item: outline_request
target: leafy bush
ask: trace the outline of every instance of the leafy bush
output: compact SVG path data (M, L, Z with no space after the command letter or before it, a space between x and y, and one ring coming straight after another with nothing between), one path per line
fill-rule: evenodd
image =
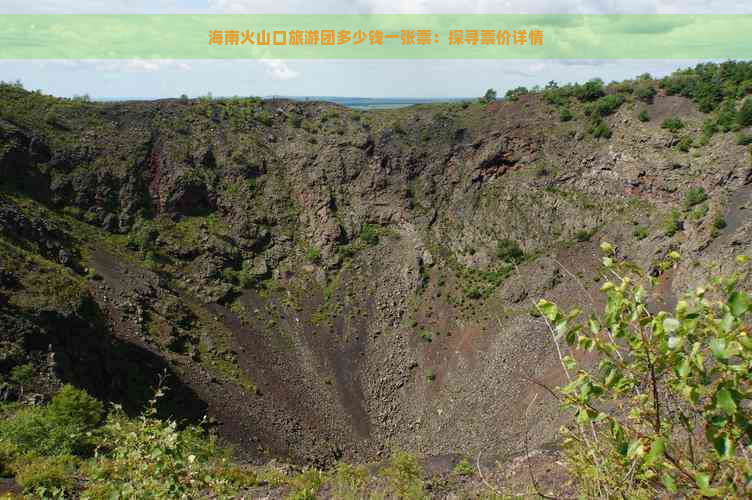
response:
M388 479L391 489L396 494L396 498L413 499L426 498L422 476L422 470L416 457L406 452L398 451L391 456L390 464L381 471L381 475Z
M496 255L498 259L505 262L516 263L520 262L524 257L524 253L519 244L514 240L505 238L500 240L497 242Z
M453 468L453 474L461 476L473 476L475 473L475 469L468 459L464 458L458 462Z
M4 441L0 441L0 478L11 477L15 474L11 465L15 461L19 454L19 450L17 446L12 443L2 440Z
M752 144L752 134L749 134L739 133L736 138L736 144L739 145L748 145Z
M590 240L595 233L595 229L585 229L581 230L578 230L575 235L575 239L579 242L585 242L590 241Z
M727 227L727 223L723 215L719 214L714 218L713 225L713 227L718 230L721 230Z
M16 474L16 480L25 493L44 498L64 498L72 495L76 487L74 475L76 468L76 462L73 456L62 455L51 457L36 457L21 459L14 466Z
M635 84L633 92L635 97L640 100L648 103L652 102L654 97L656 93L652 80L641 80Z
M34 366L30 363L26 363L26 364L14 366L11 370L10 377L11 381L19 386L21 390L22 396L26 386L32 381L34 373Z
M752 99L747 97L744 101L737 115L737 122L741 127L745 127L752 126Z
M638 226L633 230L633 234L632 232L634 238L639 241L645 239L649 234L648 228L644 226Z
M518 100L519 96L524 95L529 93L529 91L525 86L521 86L516 88L508 90L505 95L506 98L511 101L515 101Z
M597 78L589 81L582 85L576 85L573 92L575 97L579 100L585 102L591 102L601 98L605 94L603 82L601 79Z
M650 121L650 118L648 112L645 110L641 110L639 114L638 113L638 118L640 122L646 122Z
M66 455L75 453L86 454L91 451L92 446L86 429L71 423L64 424L54 420L44 407L28 407L19 410L9 418L0 423L0 440L10 443L18 448L21 453L31 453L41 455Z
M672 210L664 225L664 234L669 237L673 236L678 232L682 231L684 227L680 212L677 210Z
M664 120L660 128L666 129L672 132L676 132L684 127L684 124L679 117L672 117Z
M686 208L690 208L703 202L708 199L705 189L702 187L695 187L686 192L684 199L684 204Z
M88 430L97 425L101 420L103 408L101 402L90 396L86 391L75 388L70 385L65 385L54 396L47 407L47 412L51 420L58 425L67 426L69 425Z
M601 116L607 116L611 114L617 110L623 103L625 99L622 94L613 94L600 98L595 104L595 108L597 113Z
M561 122L566 122L571 121L574 117L574 116L570 110L570 109L565 107L561 109L559 113L559 117Z
M365 242L370 245L376 245L379 243L380 235L380 231L378 226L371 224L364 224L359 235L360 238Z
M688 136L683 136L679 141L677 144L677 148L681 151L684 152L688 152L692 146L693 142L692 138Z
M715 280L708 286L699 288L678 302L674 311L653 313L649 309L645 275L635 264L616 260L613 246L603 243L604 265L619 279L601 286L607 300L603 313L580 322L581 311L562 312L552 303L542 299L537 305L554 334L558 333L572 348L597 353L597 363L580 365L572 355L561 356L561 361L569 382L559 390L561 401L574 417L563 432L565 457L571 476L577 478L582 497L630 498L705 497L748 498L752 469L747 452L752 391L752 341L749 337L747 322L752 305L752 297L735 286L744 276ZM680 256L672 251L662 264L664 268L675 265Z
M596 117L591 123L588 129L588 133L592 135L595 139L604 138L608 139L612 136L612 132L609 127L608 124L599 117Z
M494 102L497 98L497 93L495 89L489 88L485 93L481 100L486 103Z

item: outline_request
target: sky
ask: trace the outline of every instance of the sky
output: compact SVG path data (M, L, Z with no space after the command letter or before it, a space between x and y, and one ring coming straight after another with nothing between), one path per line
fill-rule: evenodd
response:
M94 98L154 98L213 94L217 96L254 95L381 97L470 97L480 95L489 87L501 92L519 86L543 85L550 80L566 83L599 77L606 81L620 80L648 72L655 76L662 76L676 69L697 64L696 60L411 60L130 60L0 60L0 80L11 81L20 80L26 88L64 97L87 94ZM652 14L752 13L748 0L550 0L330 0L146 0L0 0L0 14L172 14L187 13L220 14L244 13L273 14L301 13L380 14Z

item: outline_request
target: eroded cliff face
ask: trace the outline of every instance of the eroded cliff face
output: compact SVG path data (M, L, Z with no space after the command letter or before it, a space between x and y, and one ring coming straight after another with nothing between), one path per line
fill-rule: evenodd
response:
M7 88L0 104L0 171L4 183L0 195L0 371L31 360L36 370L32 389L46 395L62 381L73 381L99 395L137 408L161 372L175 391L167 409L191 419L208 412L223 435L248 457L282 456L326 465L339 458L370 460L394 446L429 454L519 451L526 433L535 447L552 441L561 422L557 402L540 386L560 383L559 361L550 335L531 307L542 295L566 306L592 307L602 276L597 242L605 239L655 274L664 273L656 264L672 248L685 255L685 264L665 274L654 303L670 306L677 296L704 276L707 266L720 264L749 246L750 154L728 134L716 134L708 144L684 152L676 148L678 136L659 127L664 117L680 116L686 125L681 134L699 134L704 117L688 99L658 95L651 104L630 100L607 119L613 133L609 140L590 138L584 118L561 124L555 110L536 95L489 105L435 105L385 111L359 112L327 104L253 100L144 102L101 104L64 101ZM708 198L690 207L684 202L687 191L702 186ZM509 240L517 243L526 256L509 263ZM673 209L679 211L679 231L665 230ZM636 120L643 108L653 117L649 123Z

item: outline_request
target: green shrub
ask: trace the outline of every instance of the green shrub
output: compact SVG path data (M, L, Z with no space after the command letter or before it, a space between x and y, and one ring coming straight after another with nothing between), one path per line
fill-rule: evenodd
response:
M677 147L680 151L684 152L688 152L692 146L693 142L692 138L688 136L684 136L677 142Z
M371 224L364 224L359 235L360 238L365 242L370 245L378 245L380 238L380 230L378 226Z
M419 499L427 497L422 478L422 469L416 457L406 452L398 451L391 458L389 465L381 470L381 475L388 480L391 492L396 498L407 499Z
M14 383L20 386L22 396L24 391L24 390L31 382L33 378L34 372L34 366L30 363L26 363L26 364L14 366L11 370L10 376L10 380Z
M654 97L656 93L652 80L640 80L634 87L634 93L635 97L645 102L652 102Z
M713 227L718 230L721 230L727 227L727 223L723 215L719 214L714 218L713 225Z
M638 118L640 122L646 122L650 121L650 118L648 113L647 110L641 110L639 114L638 113Z
M263 109L256 115L258 122L266 126L271 126L272 122L272 120L271 116L267 110Z
M583 85L575 85L573 93L578 100L585 102L591 102L596 100L605 95L603 80L597 78L589 81Z
M498 259L505 262L516 263L521 262L524 257L524 253L519 244L514 240L505 238L497 241L496 254Z
M604 264L618 281L603 284L606 302L602 313L580 321L581 310L561 311L555 304L541 299L537 306L550 324L552 334L560 335L573 349L594 353L596 358L580 365L572 354L560 357L569 382L559 390L559 399L573 419L564 429L562 444L570 477L576 477L582 498L747 498L752 465L747 453L752 385L752 343L748 334L752 297L736 287L748 273L716 279L678 301L674 311L651 311L645 302L651 295L648 284L657 284L634 264L617 260L613 246L604 243ZM660 265L666 269L675 266L680 256L672 251Z
M664 234L669 237L673 236L678 232L682 231L684 227L680 212L677 210L672 210L664 225Z
M306 256L307 260L313 263L318 262L320 259L320 252L316 247L310 246L306 252Z
M590 241L590 240L595 233L595 229L584 229L582 230L578 230L575 235L575 237L576 241L581 242L585 242Z
M72 497L76 487L75 475L76 469L76 462L73 457L65 455L50 457L32 457L21 459L14 465L16 481L26 494L44 498L59 498Z
M666 129L672 132L676 132L684 127L684 124L680 118L676 117L672 117L664 120L660 128Z
M561 109L559 113L559 117L561 122L566 122L571 121L574 117L574 116L570 109L565 107Z
M460 476L473 476L475 473L475 469L468 459L464 458L458 462L453 468L453 474Z
M86 430L90 429L97 425L101 420L103 408L101 402L90 396L86 391L78 389L70 385L65 385L54 396L47 407L47 412L51 420L55 423L62 426L74 426Z
M27 407L19 410L14 414L0 423L0 439L13 444L23 453L32 453L40 455L64 455L76 453L88 454L91 449L91 441L86 433L87 429L69 423L64 425L53 420L44 407Z
M611 94L598 99L595 104L595 109L600 116L607 116L615 112L623 103L625 99L622 94Z
M702 187L696 187L691 189L685 193L684 201L684 205L686 208L690 208L701 203L702 203L708 199L705 189Z
M737 115L737 121L740 126L745 127L752 126L752 98L746 98L743 103Z
M15 444L2 440L0 443L0 478L12 477L14 475L14 471L12 467L13 462L19 457L19 449Z
M612 136L612 132L609 127L607 123L599 117L596 117L591 123L588 129L588 133L592 135L595 139L604 138L608 139Z
M644 239L649 235L649 231L647 227L645 226L638 226L633 230L633 234L632 232L634 238L639 241Z
M702 204L704 205L699 205L694 207L691 212L691 218L696 221L704 218L707 214L709 210L708 205Z
M740 132L736 137L736 144L739 145L748 145L752 144L752 134L745 134Z

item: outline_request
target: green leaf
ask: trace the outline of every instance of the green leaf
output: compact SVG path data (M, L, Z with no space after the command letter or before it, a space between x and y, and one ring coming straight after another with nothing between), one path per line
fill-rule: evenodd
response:
M736 318L740 318L746 313L750 306L750 298L745 292L741 291L734 291L729 298L728 304L730 308L731 312Z
M728 415L732 415L736 413L737 407L736 403L734 400L730 391L724 387L721 387L716 393L715 398L716 404L716 408L722 411Z
M669 349L673 350L677 350L681 348L684 344L685 342L685 337L673 336L669 338L667 342Z
M610 254L614 252L614 246L607 242L601 242L600 247L601 251L606 254Z
M644 447L641 440L637 439L630 442L627 453L628 458L640 457L644 455Z
M695 481L697 485L700 490L706 490L709 486L710 477L708 474L702 473L697 473L695 476Z
M675 493L678 491L676 483L672 476L668 473L664 473L662 477L662 482L665 488L671 493Z
M721 360L726 359L726 343L725 339L717 338L712 338L709 343L711 350L715 358Z
M681 324L677 319L668 317L670 318L663 319L663 327L667 332L672 333L678 330L681 325Z
M651 466L655 465L659 461L663 458L665 452L666 446L665 438L660 437L655 440L651 446L650 450L646 456L645 461L646 465Z
M537 307L546 318L550 321L555 321L558 315L558 307L554 304L544 299L542 299L538 302Z

